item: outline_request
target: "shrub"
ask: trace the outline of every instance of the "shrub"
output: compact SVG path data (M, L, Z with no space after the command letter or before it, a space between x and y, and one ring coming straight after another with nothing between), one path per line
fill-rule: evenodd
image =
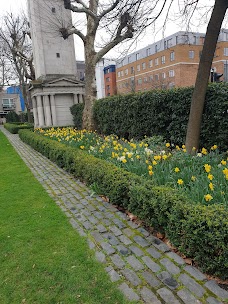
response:
M71 172L75 177L80 178L90 184L96 184L102 194L108 196L111 202L116 204L121 205L141 218L146 224L154 227L157 229L165 231L171 242L182 252L193 258L203 270L211 274L215 274L226 280L228 271L228 259L226 247L228 242L228 234L227 211L221 206L202 206L197 204L193 204L175 190L165 187L154 186L152 182L136 175L128 172L104 160L95 158L84 151L70 147L42 136L26 130L20 130L19 133L21 139L62 167Z
M84 106L84 103L79 103L81 104L76 104L71 107L70 109L72 116L73 114L73 119L74 125L76 128L81 129L82 127L82 118Z
M97 130L103 134L115 134L121 137L130 138L136 138L140 139L146 136L160 135L165 139L179 145L183 144L185 140L187 126L190 109L191 99L193 88L183 88L167 90L156 90L133 94L114 96L97 100L94 106L94 116L97 126ZM204 146L209 148L216 143L224 151L228 149L228 144L227 140L228 134L228 100L227 102L228 87L228 83L217 83L208 85L202 123L200 142L200 147Z
M13 134L17 134L20 129L32 129L34 128L33 124L15 123L5 123L4 126L7 130Z
M20 122L20 119L18 114L14 111L10 111L6 116L6 121L7 123L16 122Z

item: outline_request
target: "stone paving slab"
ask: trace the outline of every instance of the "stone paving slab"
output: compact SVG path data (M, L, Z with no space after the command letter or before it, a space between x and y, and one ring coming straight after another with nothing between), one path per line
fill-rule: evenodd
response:
M92 195L89 189L81 182L60 168L45 157L21 141L18 135L11 134L0 125L0 130L4 133L28 167L50 196L67 216L73 228L82 236L87 237L90 249L94 251L95 258L103 264L111 279L129 300L135 300L139 303L164 304L184 303L189 304L219 304L228 303L228 292L220 288L213 280L207 280L206 276L197 269L184 263L183 259L170 250L168 246L160 240L150 234L143 228L132 222L122 213L98 196Z

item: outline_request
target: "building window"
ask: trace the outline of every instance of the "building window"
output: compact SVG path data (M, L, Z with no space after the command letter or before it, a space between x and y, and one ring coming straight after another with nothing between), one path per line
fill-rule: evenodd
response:
M175 54L173 50L170 54L170 61L174 61L175 59Z
M165 56L162 56L161 59L161 63L164 64L165 64Z
M197 42L197 38L194 34L193 39L193 43L195 46Z
M138 85L141 85L142 83L142 79L140 77L138 80Z
M166 78L166 74L163 72L161 75L163 80L164 79Z
M140 70L140 65L138 63L137 68L138 73Z
M144 61L142 64L142 69L145 70L146 68L146 63Z
M107 85L106 89L107 87L107 90L110 90L110 85Z
M155 60L155 65L156 67L159 63L159 59L157 57Z
M170 82L172 83L169 83L169 87L170 89L175 87L175 83L174 82Z
M134 67L131 67L131 74L135 73L134 72Z
M51 10L53 12L51 13L56 13L56 10L53 6Z
M155 45L155 53L159 52L158 51L158 47L159 46Z
M140 56L140 54L138 53L136 53L136 60L139 60Z
M190 59L194 59L194 52L195 51L191 50L189 52L189 57Z
M150 75L149 77L149 81L150 83L153 79L153 75Z
M149 60L149 67L150 69L153 65L153 60Z
M228 48L224 48L224 56L228 56Z
M121 76L124 76L124 73L122 69L121 74Z
M149 49L146 49L146 56L149 57L147 56L151 55L151 48L147 48Z
M125 75L128 75L128 69L125 69Z
M2 101L2 105L5 110L5 108L8 109L15 108L15 104L13 99L9 98L3 98Z
M110 77L107 77L106 80L106 82L110 82Z
M158 81L159 79L159 75L157 74L155 74L155 81Z
M171 47L172 45L172 38L166 41L164 41L164 49L167 49ZM176 39L178 37L177 35ZM177 44L177 43L176 42L176 44Z
M143 79L144 83L147 83L148 80L147 77L144 77L144 81Z
M224 66L224 82L228 82L228 63L225 63Z
M119 78L120 76L120 71L118 71L118 73L117 74Z
M59 58L60 58L60 53L56 53L56 57Z
M170 70L169 73L169 77L174 77L175 75L174 70Z

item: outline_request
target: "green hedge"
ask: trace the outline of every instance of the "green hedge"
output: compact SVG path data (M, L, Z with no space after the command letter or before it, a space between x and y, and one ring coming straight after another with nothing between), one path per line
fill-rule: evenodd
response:
M35 125L27 123L26 124L22 123L5 123L4 126L7 130L13 134L17 134L20 129L33 129Z
M81 104L76 104L71 107L70 109L72 116L73 114L73 119L74 125L76 128L81 129L82 127L82 116L84 107L84 103L79 103Z
M20 130L19 133L21 139L62 167L73 174L76 177L81 179L89 184L95 184L101 194L108 196L112 203L120 205L124 207L138 216L148 225L165 232L173 244L182 252L188 256L194 258L203 271L220 277L226 280L228 272L228 253L227 249L228 239L228 233L227 210L221 206L211 206L207 207L199 205L193 204L175 190L169 188L156 186L150 181L136 175L128 172L104 160L98 159L88 154L84 151L72 148L58 142L26 130Z
M188 88L182 88L167 90L156 90L133 94L113 96L97 100L94 106L94 116L97 130L102 134L115 134L121 137L142 139L145 135L149 136L160 135L165 139L181 146L185 141L186 132L193 88ZM216 143L222 150L228 150L228 83L216 83L208 85L202 123L202 127L200 141L200 146L209 148ZM75 127L81 128L83 104L72 106L72 113L74 117Z

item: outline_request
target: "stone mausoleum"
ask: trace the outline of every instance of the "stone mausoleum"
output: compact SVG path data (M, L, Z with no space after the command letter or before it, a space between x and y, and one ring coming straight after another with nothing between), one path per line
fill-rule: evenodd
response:
M84 96L84 83L76 78L77 72L73 36L69 36L65 41L61 36L58 30L62 27L67 27L72 24L71 11L65 9L62 0L28 0L28 8L31 32L36 79L30 83L30 90L33 107L34 123L36 127L65 126L73 125L73 118L70 112L70 108L73 104L83 102Z

